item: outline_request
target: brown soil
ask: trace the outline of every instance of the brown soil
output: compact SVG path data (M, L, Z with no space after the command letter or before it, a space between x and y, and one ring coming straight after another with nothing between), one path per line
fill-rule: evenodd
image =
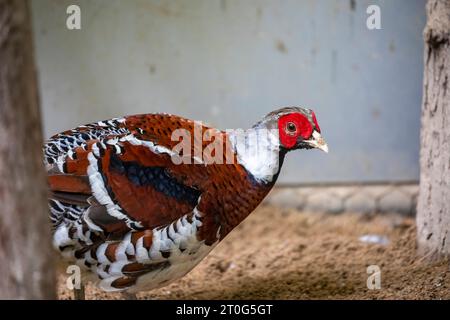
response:
M164 288L138 294L138 299L450 299L450 275L448 262L429 264L416 257L414 219L392 215L383 215L365 216L349 214L335 215L311 214L262 206L224 240L207 258L185 277ZM370 265L378 265L381 270L381 290L368 290L366 284L368 275L366 268ZM86 299L123 299L121 294L104 293L90 285L86 290ZM365 234L376 234L388 237L389 245L362 243L358 238ZM61 275L59 290L60 299L71 299L72 293L64 287L64 279Z

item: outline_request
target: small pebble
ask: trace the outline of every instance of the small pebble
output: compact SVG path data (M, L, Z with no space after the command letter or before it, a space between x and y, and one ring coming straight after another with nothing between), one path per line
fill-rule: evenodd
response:
M388 238L386 236L370 234L368 234L360 237L359 240L360 242L376 244L387 245L389 242Z

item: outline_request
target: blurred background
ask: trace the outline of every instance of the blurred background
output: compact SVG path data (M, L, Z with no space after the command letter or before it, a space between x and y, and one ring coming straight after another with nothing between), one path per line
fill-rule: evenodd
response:
M206 122L220 128L248 128L268 112L279 107L294 105L310 107L315 110L325 138L330 146L330 153L326 155L318 151L296 153L287 158L279 180L283 185L372 183L415 183L419 177L419 135L423 64L423 42L422 33L425 23L425 0L368 1L362 0L286 0L280 1L196 0L186 1L102 0L78 1L32 0L32 9L44 124L46 137L63 130L94 121L135 113L167 112ZM366 26L367 6L377 4L381 10L381 30L369 30ZM67 7L76 3L81 9L81 30L66 29Z

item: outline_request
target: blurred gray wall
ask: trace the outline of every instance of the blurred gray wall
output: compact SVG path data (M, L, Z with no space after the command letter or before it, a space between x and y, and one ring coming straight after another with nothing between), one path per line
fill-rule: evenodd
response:
M366 1L362 0L253 1L223 0L135 1L105 0L76 1L32 0L32 8L44 123L46 136L81 124L126 114L157 112L168 112L207 122L221 128L249 127L266 113L280 106L298 105L311 107L315 110L324 135L330 146L330 155L317 151L299 152L289 155L280 178L286 183L418 180L419 127L423 60L422 32L425 22L425 0ZM71 3L81 6L82 30L66 29L66 9ZM382 30L367 30L366 25L366 9L372 3L381 7Z

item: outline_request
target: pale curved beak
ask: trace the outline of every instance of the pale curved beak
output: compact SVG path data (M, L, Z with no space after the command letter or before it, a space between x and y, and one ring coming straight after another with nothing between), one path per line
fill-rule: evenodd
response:
M324 139L322 137L320 133L315 130L314 131L312 135L312 139L308 140L303 141L312 147L319 149L327 153L329 152L328 146Z

